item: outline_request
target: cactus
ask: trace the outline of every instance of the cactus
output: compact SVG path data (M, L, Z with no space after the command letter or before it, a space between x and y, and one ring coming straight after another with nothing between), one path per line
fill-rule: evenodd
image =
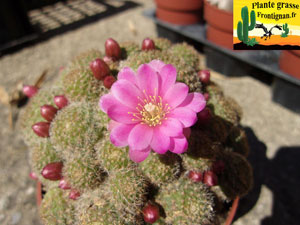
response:
M243 22L239 21L238 23L237 32L239 40L246 44L249 42L248 32L254 29L256 22L256 18L255 13L252 9L250 16L251 23L249 27L249 20L248 7L246 6L244 7L243 7L241 11L241 15Z
M30 147L30 159L32 171L43 185L46 192L39 211L44 225L60 224L107 225L143 225L147 223L162 224L215 224L226 210L224 203L247 193L252 183L252 170L246 159L249 149L245 133L239 123L242 115L241 109L233 99L225 96L221 88L210 80L209 71L199 72L199 55L193 47L185 43L172 45L167 39L157 38L148 40L147 47L130 42L117 43L113 38L106 44L109 49L105 55L97 50L91 50L78 56L67 66L51 88L42 88L33 96L20 118L25 140ZM141 77L140 70L149 75L145 79L164 74L168 76L169 80L164 80L160 76L161 86L182 88L181 90L161 89L159 98L155 92L143 100L135 109L131 107L139 99L131 95L131 91L141 84L146 94L154 80L144 84L132 75L137 72ZM135 139L131 136L136 126L132 119L126 120L133 109L140 110L144 120L139 126L157 133L164 130L160 135L153 136L148 149L139 140L147 137L145 132L137 132ZM125 115L114 108L114 104L126 108ZM119 97L122 90L127 94L126 98ZM181 82L170 86L167 82L176 82ZM166 117L170 124L160 119ZM203 93L209 97L206 103ZM169 99L171 106L164 104ZM142 96L137 90L136 95ZM129 144L135 140L135 145Z
M284 24L283 24L282 28L284 31L285 32L281 34L281 37L286 38L284 37L288 37L289 31L288 24L286 23Z

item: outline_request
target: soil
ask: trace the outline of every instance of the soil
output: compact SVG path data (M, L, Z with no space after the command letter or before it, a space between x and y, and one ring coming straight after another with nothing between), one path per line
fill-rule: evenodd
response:
M300 184L299 170L300 144L300 116L272 102L270 87L250 77L229 78L212 71L212 79L221 85L227 95L234 97L244 110L244 116L241 122L246 129L252 147L249 159L253 166L255 177L255 183L253 191L240 202L237 220L234 225L298 224L298 208L300 200L299 188ZM32 85L44 70L48 69L46 84L50 84L58 73L60 67L64 65L76 55L85 50L96 48L103 50L105 40L110 37L120 41L133 40L140 44L144 37L156 36L155 26L152 21L142 16L143 10L154 7L154 2L147 0L133 0L140 6L122 12L113 16L108 16L100 20L82 27L25 48L12 54L1 56L0 61L0 86L10 94L20 81ZM0 215L0 225L39 225L38 210L36 206L35 191L35 182L29 178L30 168L28 161L28 150L23 141L17 125L12 130L9 125L9 106L0 103ZM14 109L15 116L20 109ZM5 96L1 93L1 99ZM104 2L114 2L110 0Z

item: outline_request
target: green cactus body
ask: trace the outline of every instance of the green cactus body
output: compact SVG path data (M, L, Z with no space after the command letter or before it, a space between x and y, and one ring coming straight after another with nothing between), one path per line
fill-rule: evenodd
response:
M140 162L139 167L144 174L149 178L150 178L151 182L156 184L160 186L164 184L169 183L178 178L180 174L181 170L181 159L179 156L172 153L167 153L166 155L162 155L154 154L141 163Z
M147 190L149 185L142 173L140 173L134 166L133 168L129 168L117 170L113 171L110 176L107 185L104 189L111 198L110 201L115 207L120 218L127 224L135 224L135 221L141 220L141 211L146 201Z
M288 37L289 31L288 25L286 22L285 25L284 23L282 27L284 31L285 32L281 34L281 38L282 36L283 38Z
M205 185L200 183L195 184L188 180L182 177L178 180L168 185L161 190L158 195L156 200L159 204L163 206L165 211L166 217L166 223L176 225L189 224L210 224L214 218L214 214L213 210L214 202L213 195Z
M189 86L189 92L209 93L209 99L205 105L211 112L210 119L204 123L198 122L191 127L191 134L187 136L188 144L186 152L179 154L172 153L158 154L152 151L146 160L140 163L133 162L129 156L129 148L123 144L118 147L113 144L112 126L119 126L115 121L111 121L107 115L99 109L99 98L111 91L104 86L104 81L95 79L89 65L92 60L104 57L99 50L90 50L75 58L64 70L52 87L41 89L30 101L28 106L21 115L20 122L26 142L30 147L29 152L32 169L47 192L42 202L40 212L43 223L47 225L145 225L143 212L149 203L160 206L160 217L154 224L165 225L216 224L221 211L226 212L224 203L237 197L245 195L252 185L252 172L246 158L249 149L245 133L239 124L242 114L240 107L233 99L227 97L216 83L202 84L198 76L200 56L194 48L185 43L172 45L170 41L162 38L154 38L156 50L141 51L140 45L130 42L121 43L122 58L116 61L108 60L108 65L115 78L123 67L130 66L135 72L140 65L155 60L161 60L165 63L174 65L177 72L177 82L182 82ZM40 106L47 104L55 106L53 99L57 95L64 95L70 103L58 111L50 124L49 137L41 138L32 131L31 126L38 122L45 121L40 114ZM81 196L71 197L72 191L57 188L59 181L46 180L41 174L44 167L52 162L63 162L62 176L72 190L78 190ZM219 182L217 186L209 187L201 182L193 182L187 174L191 171L201 172L212 171L217 160L223 161L225 165L224 171L217 174ZM245 7L242 12L244 24L240 24L241 29L247 25L247 32L241 31L243 38L248 37L248 31L255 23L255 17L251 11L251 26L248 26L248 11Z
M251 23L249 27L249 20L248 7L246 6L244 7L243 7L241 11L241 15L243 22L239 21L238 23L237 32L239 40L243 42L243 43L247 43L249 41L248 32L254 29L254 28L256 24L256 19L255 12L252 10L250 14L250 17Z
M57 224L66 225L73 225L74 223L74 207L71 201L69 199L68 201L67 193L62 190L58 188L53 188L49 190L48 190L42 202L40 209L41 218L44 224L51 225L59 225Z

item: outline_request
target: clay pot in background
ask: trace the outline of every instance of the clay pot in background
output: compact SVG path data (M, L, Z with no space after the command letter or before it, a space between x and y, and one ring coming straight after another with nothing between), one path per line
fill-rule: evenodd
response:
M287 73L296 78L300 79L300 71L299 67L300 63L300 50L283 50L281 53L280 57L279 64L280 69L286 73Z
M203 5L203 0L155 0L157 8L156 9L156 14L157 18L163 21L174 24L179 25L185 25L198 23L202 21L203 21L203 15L202 11Z
M234 13L223 10L218 9L216 6L212 5L207 1L204 1L204 17L207 23L207 29L206 36L208 40L213 42L216 44L229 49L233 49L233 14Z

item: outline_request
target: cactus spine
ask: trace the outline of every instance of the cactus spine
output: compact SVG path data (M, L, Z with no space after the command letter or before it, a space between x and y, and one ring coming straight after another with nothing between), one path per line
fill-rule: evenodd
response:
M284 33L281 34L281 37L285 37L284 38L288 36L289 31L288 24L286 23L282 25L284 26L283 27Z
M243 43L247 43L249 39L248 36L248 32L254 29L256 22L256 18L255 13L252 9L250 16L251 23L249 27L249 20L248 7L246 6L242 8L241 14L243 22L239 21L237 31L238 36L239 40L243 42Z

